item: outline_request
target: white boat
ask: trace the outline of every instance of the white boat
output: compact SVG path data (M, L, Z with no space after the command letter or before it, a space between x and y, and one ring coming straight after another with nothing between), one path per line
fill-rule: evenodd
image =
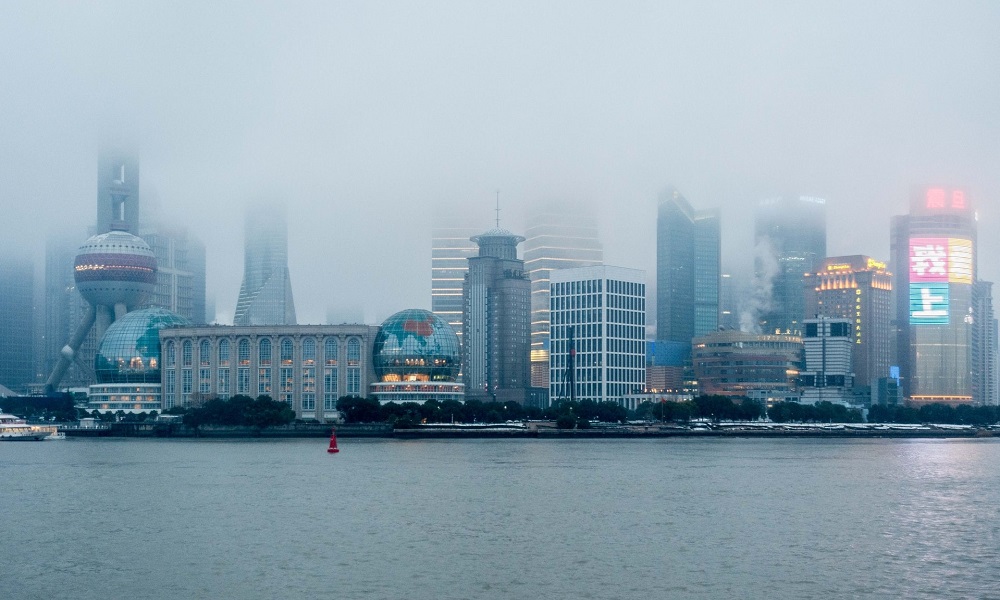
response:
M57 427L53 425L44 425L28 424L25 420L14 415L4 413L0 413L0 441L39 441L48 439L52 436L60 436L51 439L65 439L65 434L58 432Z

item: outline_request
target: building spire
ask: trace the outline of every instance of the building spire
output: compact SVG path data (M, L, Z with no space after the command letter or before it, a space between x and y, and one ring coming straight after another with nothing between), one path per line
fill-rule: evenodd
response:
M499 196L500 192L498 189L496 192L496 226L499 230L500 224L500 213Z

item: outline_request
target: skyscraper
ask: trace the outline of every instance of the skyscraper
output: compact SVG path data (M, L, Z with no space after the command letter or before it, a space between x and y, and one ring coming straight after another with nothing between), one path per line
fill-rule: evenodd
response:
M245 225L245 242L244 273L234 317L234 325L240 326L255 325L296 325L296 319L287 260L287 226L283 209L273 205L259 205L247 211Z
M110 231L114 228L138 234L139 226L139 160L136 151L119 148L106 148L101 151L98 158L98 188L96 234Z
M894 340L891 323L892 307L893 277L884 263L867 256L856 255L826 258L820 262L816 271L806 275L806 314L810 316L849 318L852 324L852 368L857 386L870 386L875 379L889 377L894 351Z
M468 271L468 259L478 254L478 246L470 239L480 231L468 226L452 216L444 215L435 219L432 230L432 270L431 309L433 313L446 320L455 330L458 335L462 336L463 287L465 276Z
M904 393L914 403L943 402L953 404L969 403L974 399L973 360L973 285L976 280L976 216L965 190L940 187L931 187L912 196L909 215L894 217L892 225L892 262L897 278L896 319L900 345L897 356L906 357L901 362Z
M181 316L196 325L205 324L208 318L206 311L206 260L204 244L197 238L182 227L173 227L161 224L143 228L143 232L140 236L147 242L156 257L157 265L157 279L153 290L149 295L148 306L166 309Z
M468 269L463 288L463 372L467 399L504 402L511 401L523 403L527 400L530 383L530 283L523 261L517 258L517 245L525 239L505 230L497 228L472 238L479 247L478 255L468 259Z
M695 211L683 196L675 189L671 188L661 196L658 209L657 228L657 354L679 367L689 362L692 338L717 330L719 322L719 293L721 274L721 236L720 215L717 210Z
M34 312L33 265L31 261L25 258L8 257L0 258L0 384L15 391L23 392L26 385L34 381Z
M570 204L548 203L537 207L528 214L524 252L524 262L531 281L531 373L532 386L549 388L549 342L550 330L549 309L550 275L556 270L603 264L603 249L599 239L596 218L585 208Z
M758 280L770 283L772 292L770 302L761 315L760 328L765 333L782 333L801 334L801 320L807 316L803 286L805 274L813 271L821 260L826 257L826 201L818 198L802 196L798 197L782 197L765 200L758 205L755 220L755 275Z
M592 266L553 271L551 275L551 347L549 396L551 401L570 400L617 401L627 394L642 392L646 384L645 299L644 271L608 266Z
M992 282L976 281L973 285L973 333L972 337L973 353L973 403L977 405L997 405L1000 401L998 386L998 325L992 302Z

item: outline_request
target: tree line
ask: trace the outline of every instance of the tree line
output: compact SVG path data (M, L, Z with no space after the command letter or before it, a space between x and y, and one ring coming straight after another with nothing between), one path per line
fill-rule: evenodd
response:
M295 420L295 412L287 403L275 400L267 395L261 395L255 399L244 395L237 395L227 400L217 399L209 399L197 406L175 407L166 410L164 414L182 415L184 424L195 428L206 425L254 427L258 429L274 426L286 425Z
M869 410L868 421L875 423L907 423L914 424L925 423L956 424L982 426L995 424L1000 422L1000 406L975 406L964 404L955 407L940 403L931 403L918 408L901 404L892 406L880 405L873 405Z
M348 396L338 399L337 407L347 423L391 423L397 428L414 427L421 423L503 423L507 421L540 420L557 420L563 416L561 423L565 428L587 427L591 421L610 423L622 423L626 421L629 412L615 402L609 401L599 403L589 400L575 402L560 401L547 408L526 407L514 402L503 403L472 400L461 402L452 400L444 401L431 400L423 403L393 403L381 404L377 399Z

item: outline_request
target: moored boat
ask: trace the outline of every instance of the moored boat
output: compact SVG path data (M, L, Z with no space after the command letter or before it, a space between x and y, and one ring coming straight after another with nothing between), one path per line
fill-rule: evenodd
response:
M61 436L53 439L62 439L66 436L57 431L57 427L53 425L48 425L28 424L25 420L14 415L4 413L0 413L0 441L40 441L48 439L54 435Z

